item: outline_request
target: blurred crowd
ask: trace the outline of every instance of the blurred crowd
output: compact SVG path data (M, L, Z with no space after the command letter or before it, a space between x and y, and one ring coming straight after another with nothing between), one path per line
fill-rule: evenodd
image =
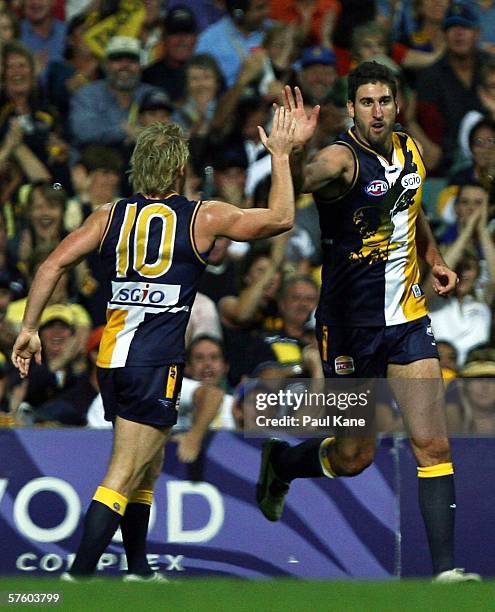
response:
M131 194L126 172L135 139L143 128L157 121L179 123L189 135L191 156L184 191L190 199L222 199L241 207L265 207L270 186L270 160L260 141L257 126L269 128L275 101L280 103L283 84L299 85L308 106L321 105L320 122L310 148L314 153L351 126L347 113L346 73L362 61L375 60L389 66L399 81L399 123L422 144L429 177L423 188L424 207L447 263L457 271L460 281L452 298L438 299L426 274L422 285L430 301L431 317L448 391L448 410L452 431L495 434L495 344L493 308L495 272L495 1L487 0L167 0L0 0L0 425L105 426L95 372L95 362L109 295L96 253L88 258L61 280L41 319L42 365L33 364L28 380L21 381L10 366L10 351L23 317L27 291L39 265L59 242L99 205ZM178 429L182 458L193 460L208 426L241 430L244 420L242 401L248 378L319 378L322 374L314 333L314 314L320 286L319 220L311 194L298 197L295 228L287 235L246 245L219 238L211 252L187 332L187 364ZM384 413L384 428L393 431L401 426L392 408Z

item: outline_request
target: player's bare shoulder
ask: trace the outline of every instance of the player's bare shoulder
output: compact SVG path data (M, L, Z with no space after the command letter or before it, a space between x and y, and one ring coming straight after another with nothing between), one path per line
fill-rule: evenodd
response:
M308 166L308 178L307 183L308 191L312 191L318 198L325 201L335 199L347 191L354 181L357 169L357 164L356 157L351 147L347 146L343 143L333 143L318 152Z

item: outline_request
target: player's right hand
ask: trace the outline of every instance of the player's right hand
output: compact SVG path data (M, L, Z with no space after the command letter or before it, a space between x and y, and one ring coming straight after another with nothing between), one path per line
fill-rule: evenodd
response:
M266 133L262 126L258 126L260 138L266 149L274 156L280 156L289 155L294 145L294 135L296 127L296 121L290 117L290 113L286 112L285 107L277 107L273 119L272 127L269 137Z
M15 342L12 352L11 359L14 366L19 370L21 378L26 378L28 374L31 360L33 355L37 364L41 365L41 342L37 331L21 330Z
M450 269L447 265L441 264L435 264L431 270L433 286L436 293L442 297L447 297L452 292L453 292L458 282L458 277L456 272Z
M284 106L286 111L290 113L291 118L296 120L296 125L294 137L295 142L294 146L304 146L312 137L315 131L320 110L320 105L315 105L308 116L304 107L304 100L300 88L296 86L293 93L290 86L285 86L284 91Z

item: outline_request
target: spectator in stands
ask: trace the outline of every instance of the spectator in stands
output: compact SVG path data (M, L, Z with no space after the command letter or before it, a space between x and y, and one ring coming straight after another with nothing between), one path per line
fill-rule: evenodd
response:
M7 309L13 298L14 294L14 287L10 275L4 269L0 273L0 351L6 354L10 354L16 337L16 331L11 322L6 319Z
M217 107L219 95L222 89L223 79L215 60L207 54L192 56L187 64L186 75L186 87L184 99L178 104L172 120L181 125L189 136L189 143L191 155L191 162L196 169L202 166L207 154L208 138L211 127L211 123Z
M41 74L46 67L49 61L62 60L65 48L66 27L65 23L54 17L53 10L54 0L24 0L24 17L21 23L21 38L23 43L30 49L34 56L37 75Z
M4 138L10 131L10 154L15 156L25 174L24 180L33 180L33 175L52 179L65 185L70 184L69 172L67 164L68 156L68 148L61 138L61 128L56 114L53 110L41 103L35 80L33 57L29 50L16 40L3 46L2 63L0 78L1 87L0 96L0 138Z
M430 315L434 335L451 343L456 349L458 353L458 366L463 367L468 350L482 343L487 342L490 336L491 316L491 308L485 300L476 297L475 289L480 273L480 264L477 256L471 252L461 255L454 266L459 278L454 294L449 298L441 299L430 291L431 279L427 279L425 286L425 293L429 299ZM445 256L446 265L452 265L448 250Z
M180 460L189 463L196 460L203 445L208 429L235 429L232 413L232 396L225 392L227 385L226 376L228 368L222 343L217 338L204 334L193 340L187 349L185 375L181 392L181 399L179 409L178 423L174 430L183 432L173 437L178 443L177 453Z
M235 262L229 254L228 249L231 243L230 239L220 237L215 240L214 245L208 256L208 264L200 282L198 290L218 304L222 298L228 295L236 295L237 291L237 279Z
M417 18L415 28L411 31L404 34L399 41L398 45L394 46L394 58L404 69L415 70L427 67L440 59L444 52L446 44L443 24L450 4L450 0L420 0L417 4Z
M144 96L139 107L138 125L144 128L156 122L169 123L173 114L176 109L170 100L167 94L163 91L153 91Z
M65 53L63 58L54 60L49 62L44 83L45 94L48 102L56 108L64 123L65 132L69 132L67 123L70 105L70 97L83 86L104 76L100 68L99 61L85 41L83 35L84 30L85 16L81 15L73 18L67 25L67 36Z
M472 128L480 121L484 118L495 123L495 59L490 58L481 66L480 80L480 84L478 88L478 94L482 107L482 112L474 110L467 113L462 120L459 130L459 145L461 152L463 158L470 159L472 155L470 148L470 137Z
M161 55L163 51L162 46L163 42L163 30L164 26L162 16L161 0L147 0L143 3L146 13L139 37L141 42L142 49L141 58L141 64L144 68L156 61Z
M328 96L337 79L336 64L336 58L333 52L329 49L321 47L312 47L303 50L300 61L301 68L297 75L298 84L302 91L305 101L310 105L315 105L319 103Z
M449 245L447 252L451 258L456 258L467 248L479 254L482 261L486 261L492 279L495 279L495 266L491 262L493 258L492 253L494 249L493 242L488 226L489 204L489 193L479 184L467 184L460 187L454 206L456 218L456 223L448 228L442 239L443 243Z
M212 163L214 172L215 197L224 201L229 201L241 208L245 208L248 206L245 198L246 176L248 163L245 153L240 147L228 150L226 143L223 149L219 148L215 151Z
M143 82L151 84L165 91L172 102L176 102L184 97L186 90L186 69L187 63L193 54L197 38L197 25L192 11L185 7L176 7L168 12L164 20L163 35L163 42L164 50L161 58L143 71Z
M488 56L478 50L479 24L475 13L467 3L454 2L447 15L443 25L445 32L447 47L445 55L437 62L420 73L418 80L418 88L416 117L426 136L422 143L424 149L431 149L436 152L437 162L436 167L439 172L444 174L451 166L455 159L458 131L461 120L469 110L481 110L481 102L478 96L481 66Z
M17 15L11 10L7 8L2 8L0 11L0 55L3 45L20 37L20 24Z
M235 114L236 122L232 125L225 121L225 131L217 131L215 127L217 118L213 121L209 140L210 146L216 150L212 163L216 172L214 176L218 188L223 189L221 182L221 176L218 171L222 172L226 167L233 167L236 163L239 168L245 168L244 185L239 173L239 190L242 186L242 195L240 192L237 200L239 204L244 201L246 195L251 198L256 184L270 172L270 162L259 136L258 126L266 126L271 120L270 105L262 99L254 97L240 100ZM247 199L241 206L249 205Z
M33 410L35 422L42 421L48 421L67 422L59 411L47 411L43 409L46 402L57 399L62 391L74 390L79 376L74 367L74 361L79 352L79 345L74 332L74 318L71 310L68 306L60 304L53 304L45 309L41 317L40 332L43 354L43 361L41 365L33 364L33 368L31 369L24 400ZM75 423L70 401L64 408L70 411L68 417L71 424L81 425L85 422L78 414ZM39 408L40 414L36 415Z
M454 345L447 341L437 339L437 346L442 374L443 380L447 383L457 376L458 370L458 354Z
M265 33L270 28L270 23L267 19L269 10L268 0L226 0L228 14L202 32L199 37L195 53L207 53L215 58L224 77L227 87L232 87L236 80L244 60L254 50L262 46Z
M109 146L94 144L84 148L78 162L72 167L72 180L74 187L75 195L68 203L64 219L64 226L69 231L79 227L86 218L98 207L105 203L115 201L119 196L119 185L121 176L124 169L124 160L119 151Z
M478 183L486 189L489 193L493 192L495 176L495 120L481 116L478 122L473 125L469 133L469 147L472 158L472 164L454 174L449 181L449 185L463 185L469 183Z
M480 24L480 44L482 48L488 52L493 53L495 52L495 4L494 0L473 0L474 7L477 11Z
M277 365L282 366L286 373L278 376L290 375L302 375L309 378L324 378L313 328L307 326L317 305L319 290L312 278L305 275L295 275L287 278L282 285L277 302L279 312L281 316L281 328L264 334L264 341L271 347L277 358Z
M63 190L54 188L50 183L43 182L33 184L27 199L27 209L26 214L28 225L20 231L18 236L17 255L19 263L26 271L28 265L28 261L36 248L52 248L62 240L66 234L63 223L66 203L66 195Z
M70 108L70 122L74 145L79 147L95 143L109 145L120 148L132 145L139 131L137 123L139 105L145 95L155 88L141 82L140 55L141 49L139 41L133 37L115 36L110 40L106 49L104 64L105 77L78 89L72 97Z
M74 278L67 273L63 273L49 301L49 305L57 306L63 312L69 312L73 327L73 347L75 351L74 355L83 355L88 335L91 328L91 320L87 312L80 304L71 301L72 294L76 291L73 287L75 285ZM53 248L50 244L42 247L37 247L33 252L28 262L27 279L30 284L40 264L44 261ZM20 329L26 305L26 298L14 300L8 305L6 318L14 326L17 332Z
M167 0L167 7L170 11L178 6L189 8L193 14L197 23L198 33L202 31L225 15L225 0Z
M495 434L495 350L491 348L472 350L466 364L460 372L460 378L450 385L447 391L446 401L447 423L451 434L472 434L478 436L491 435Z
M222 332L219 314L215 303L207 296L198 292L192 307L189 321L186 330L185 339L186 345L192 341L195 337L205 334L209 334L214 338L222 339Z
M250 251L244 262L244 273L242 277L242 288L237 296L227 296L218 304L222 323L227 329L259 329L257 330L280 328L280 323L275 298L281 283L281 268L284 258L287 236L281 236L273 240L269 249L260 247Z
M74 186L76 187L76 196L68 201L64 222L65 228L71 231L77 227L98 207L107 202L113 202L119 199L120 182L124 165L123 157L116 149L102 145L89 145L84 148L80 161L72 168ZM79 289L78 300L89 313L94 325L103 325L106 320L106 306L110 296L110 290L102 269L99 256L96 252L91 254L75 268L77 279L77 285Z
M328 48L332 47L332 36L337 17L341 9L341 3L337 0L270 0L270 17L275 20L291 24L297 32L298 37L302 46L323 46Z
M471 162L461 168L451 176L448 186L441 190L438 196L436 208L438 214L444 222L455 227L447 229L447 234L453 232L456 236L457 217L455 204L458 200L460 188L466 185L481 185L490 195L491 199L495 199L495 121L480 115L480 120L473 125L469 134L469 155Z

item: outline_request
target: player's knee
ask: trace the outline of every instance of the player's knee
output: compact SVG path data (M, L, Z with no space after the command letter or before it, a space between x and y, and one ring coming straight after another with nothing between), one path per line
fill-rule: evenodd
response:
M424 467L436 465L442 463L451 462L451 457L450 446L448 438L443 437L441 438L437 438L418 440L414 440L415 453L419 465Z
M374 449L366 447L362 448L356 447L354 448L343 451L345 452L339 451L338 458L338 468L339 475L346 476L355 476L359 474L372 464L374 456Z

